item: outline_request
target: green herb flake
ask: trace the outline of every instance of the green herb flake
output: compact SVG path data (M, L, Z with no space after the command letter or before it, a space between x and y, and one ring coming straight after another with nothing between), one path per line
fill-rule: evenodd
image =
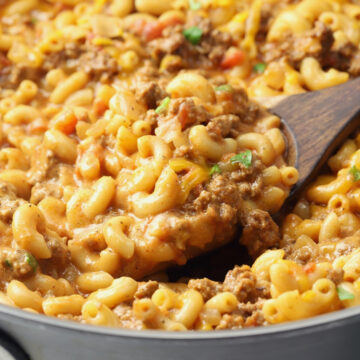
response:
M252 152L249 150L247 150L234 156L230 159L230 162L233 164L238 163L242 163L246 168L250 168L252 164Z
M215 91L224 92L233 92L233 87L229 84L226 84L222 85L215 87Z
M169 105L171 100L170 97L166 97L161 103L155 110L156 113L159 114L167 110L167 109Z
M31 253L27 252L25 256L25 260L30 266L32 268L33 272L36 272L37 266L38 268L38 263L34 256Z
M264 72L266 68L266 64L264 63L258 63L254 65L253 69L255 73L264 73Z
M38 21L38 19L34 17L31 17L30 21L32 25L35 25Z
M194 45L198 45L200 43L203 32L199 27L194 26L184 30L183 33L184 37L192 44Z
M200 9L201 7L201 3L200 3L195 0L189 0L189 5L191 10L196 11Z
M12 262L11 264L10 260L7 259L6 258L4 262L6 267L11 268L12 268Z
M221 174L222 171L221 170L220 166L217 164L215 164L210 170L210 176L213 176L215 174Z
M342 287L338 286L337 289L338 296L341 301L346 300L352 300L356 297L352 293L346 290Z
M350 170L349 169L349 173L353 176L354 181L356 182L360 180L360 171L356 166L352 166Z

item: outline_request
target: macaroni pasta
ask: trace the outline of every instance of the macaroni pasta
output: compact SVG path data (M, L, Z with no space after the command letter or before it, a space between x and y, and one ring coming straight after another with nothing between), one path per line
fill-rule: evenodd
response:
M360 73L360 6L356 1L208 0L11 0L0 3L0 302L40 314L97 325L137 329L194 330L232 329L295 320L356 305L360 302L359 208L360 150L359 136L348 140L329 161L330 174L319 177L279 227L270 217L280 209L299 175L295 168L286 164L286 143L279 118L267 112L260 104L263 97L292 94L321 89L343 83ZM236 237L238 227L243 228L240 240L254 261L252 266L237 266L228 272L223 282L201 279L184 279L172 284L161 271L226 244Z

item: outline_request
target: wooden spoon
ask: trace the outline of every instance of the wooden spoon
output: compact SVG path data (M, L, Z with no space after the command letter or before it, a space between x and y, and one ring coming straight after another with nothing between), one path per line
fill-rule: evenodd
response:
M300 175L299 181L292 191L288 199L279 212L272 216L280 224L282 218L288 214L301 191L314 177L331 154L360 124L360 84L360 78L341 85L320 91L305 93L298 95L267 98L257 98L258 102L265 106L272 112L281 118L283 123L283 130L286 136L288 144L286 157L289 164L298 168ZM208 277L214 280L223 281L225 274L236 264L249 264L253 263L248 255L246 249L240 246L238 241L234 241L220 248L189 261L185 266L177 267L167 270L171 280L175 281L184 276L194 278Z
M284 132L288 141L288 161L290 165L297 167L300 175L298 182L292 191L281 211L286 211L304 188L314 177L329 157L336 149L360 124L360 77L340 85L319 91L304 93L287 97L269 110L281 118Z

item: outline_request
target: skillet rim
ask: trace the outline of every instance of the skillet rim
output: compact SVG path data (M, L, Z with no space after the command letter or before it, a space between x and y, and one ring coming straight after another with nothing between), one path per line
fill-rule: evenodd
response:
M40 314L35 314L27 311L2 304L0 304L0 323L5 316L10 322L15 318L18 322L22 320L28 322L36 323L37 326L49 326L56 329L70 331L76 333L82 333L116 338L121 337L130 339L155 340L191 341L198 340L202 341L213 340L240 340L253 339L265 336L270 336L293 335L298 332L311 331L316 331L319 327L332 326L341 326L344 321L356 320L360 323L360 306L344 309L310 318L274 325L234 330L208 331L196 331L176 332L153 330L133 330L118 328L114 328L84 324L67 320L63 320Z

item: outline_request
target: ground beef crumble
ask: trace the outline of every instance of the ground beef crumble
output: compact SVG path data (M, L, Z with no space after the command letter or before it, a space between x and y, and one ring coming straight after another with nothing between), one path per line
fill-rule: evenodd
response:
M125 328L129 329L140 330L144 328L143 322L135 317L135 316L130 305L126 304L120 304L113 309L114 313L118 316L119 322L119 326Z
M263 46L262 51L266 62L271 62L285 58L291 66L298 70L302 60L306 57L312 57L318 60L323 69L334 68L341 71L347 71L352 75L357 76L360 72L359 52L356 46L349 42L334 51L333 46L335 41L333 31L322 22L317 21L314 28L303 35L299 37L289 34L280 42L267 43Z
M139 286L134 296L135 296L136 299L149 298L152 296L154 292L158 289L159 285L156 281L147 281L147 282L139 284Z
M233 314L224 314L221 319L219 324L216 326L216 330L229 330L242 328L244 325L244 319L241 315Z
M154 40L150 41L148 45L154 58L160 60L167 54L179 55L183 62L167 67L168 71L178 70L181 65L184 68L192 68L197 67L205 69L214 67L220 63L226 50L233 44L233 40L230 34L225 32L221 32L213 28L210 20L197 16L184 25L178 25L166 28L163 32L162 37ZM182 34L183 30L192 26L196 26L202 30L202 36L200 44L194 45L187 41Z
M41 68L33 68L14 66L10 63L9 66L1 71L0 84L4 83L9 89L9 81L13 88L18 86L22 79L28 79L36 82L52 69L61 68L72 71L80 70L88 73L91 78L95 80L105 81L118 74L121 69L116 60L103 50L93 45L86 43L69 42L65 44L64 49L56 52L49 53L45 58Z
M3 281L8 278L11 279L12 277L17 278L22 278L27 276L33 274L33 269L27 260L27 253L25 250L17 249L17 250L9 248L2 248L0 252L0 267L2 271L5 271L5 274L8 273L8 276L2 276L1 280Z
M169 107L168 116L170 118L174 118L178 120L182 126L183 130L192 125L206 123L210 120L211 116L204 108L203 106L199 105L195 105L194 100L190 98L180 98L172 101Z
M255 258L261 254L265 250L270 248L275 247L279 244L280 240L280 234L278 225L274 221L268 213L259 209L256 209L242 215L242 219L243 229L241 238L240 242L247 247L250 255Z
M66 266L70 261L71 258L70 253L66 245L66 239L61 237L56 233L49 230L45 237L46 243L52 254L51 259L51 264L56 264L56 266L52 265L53 270L60 273ZM45 260L42 262L46 263L50 260Z
M207 301L218 293L226 291L234 294L238 299L239 303L236 309L228 314L224 314L215 330L230 329L236 329L244 327L260 326L264 324L265 320L262 313L262 308L264 301L270 297L270 292L263 289L258 283L256 277L251 271L249 266L244 265L242 266L237 266L232 270L228 272L223 283L217 282L206 278L200 279L191 279L188 284L189 288L199 291L203 297L204 301Z
M281 43L277 42L270 42L265 45L263 51L265 54L265 58L266 62L271 62L279 59L283 57L287 58L291 65L298 69L302 60L306 57L309 56L315 57L322 64L328 57L334 42L333 32L324 24L318 21L313 29L303 36L299 37L293 36L292 34L288 34Z
M0 220L6 223L10 223L16 209L22 204L26 203L26 201L16 196L16 189L12 185L8 183L0 182Z
M244 325L245 327L249 327L260 326L265 324L265 320L262 311L262 309L265 299L260 299L255 303L253 303L239 304L238 308L238 312L242 315L245 320L245 324Z
M38 204L40 201L49 196L55 197L55 198L59 199L61 198L63 194L63 190L60 185L56 184L58 183L52 183L48 182L46 183L35 183L35 184L32 188L30 201L35 204Z
M207 125L207 130L209 134L214 140L219 141L226 137L228 137L230 134L235 137L239 134L236 132L238 125L241 121L239 117L235 115L221 115L212 119Z
M335 285L336 285L340 284L343 280L344 276L344 270L342 269L331 269L328 271L327 278L329 279L335 283Z
M222 107L224 114L231 115L229 114L235 115L239 117L239 122L234 122L234 129L231 129L231 131L235 131L238 135L240 122L247 124L252 124L259 115L259 106L254 102L249 99L247 94L245 90L241 88L232 88L232 91L217 91L216 94L217 101Z
M207 301L218 293L222 291L222 284L218 282L205 278L201 279L190 279L188 283L188 288L196 290L200 292L205 302L206 301Z
M237 266L232 270L227 273L224 281L223 286L224 291L229 291L236 295L239 301L243 303L246 302L253 302L257 299L258 295L256 284L256 277L251 271L250 267L246 265L241 266Z
M163 90L161 88L156 82L152 81L150 82L146 82L136 88L137 92L137 97L138 101L142 103L149 109L153 109L157 107L161 99L165 98L166 94L167 93Z

